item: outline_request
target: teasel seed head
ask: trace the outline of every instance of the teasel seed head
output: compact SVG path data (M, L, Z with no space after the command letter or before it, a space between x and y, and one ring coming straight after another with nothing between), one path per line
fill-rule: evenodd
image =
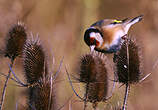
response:
M139 46L137 45L136 40L133 39L129 37L122 45L121 48L121 50L115 54L115 60L116 66L115 73L117 77L117 81L121 83L127 84L127 83L131 84L139 82L140 78L142 74L142 65L141 50Z
M27 38L26 28L24 24L20 22L18 22L18 23L12 26L9 31L6 38L6 46L4 51L5 57L8 57L13 60L18 56L22 54L22 50Z
M35 108L37 110L54 110L54 105L52 104L56 103L54 101L54 94L53 90L52 79L51 80L50 76L45 77L45 76L41 78L40 78L38 82L33 86L29 88L29 105L28 105L30 109ZM30 105L32 106L29 106Z
M27 40L26 44L24 45L23 52L23 62L24 72L28 83L31 84L35 83L42 77L48 74L47 67L47 62L45 57L45 53L42 47L38 38L36 40L32 39L33 40Z
M97 105L97 102L106 101L107 94L108 90L108 75L109 69L107 67L107 60L105 56L104 55L97 52L92 52L94 53L87 54L82 57L80 61L80 69L78 81L85 84L85 97L87 102L89 102L93 103L93 107L94 109Z

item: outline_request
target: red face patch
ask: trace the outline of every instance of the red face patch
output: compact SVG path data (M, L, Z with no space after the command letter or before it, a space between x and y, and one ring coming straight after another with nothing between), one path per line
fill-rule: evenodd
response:
M90 38L90 44L94 44L95 38Z
M96 46L99 46L100 43L96 40Z
M90 44L92 45L99 46L99 41L98 41L94 38L90 38Z

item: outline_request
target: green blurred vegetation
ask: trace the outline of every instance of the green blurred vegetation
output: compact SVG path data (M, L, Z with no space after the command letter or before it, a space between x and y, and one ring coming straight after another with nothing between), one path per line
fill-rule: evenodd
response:
M158 0L0 0L0 43L1 48L4 48L4 43L7 31L14 24L19 20L23 21L26 25L28 29L28 33L32 32L35 36L38 32L40 38L46 49L49 57L52 57L52 52L55 59L55 63L54 67L57 68L62 57L64 56L64 63L61 72L59 76L62 81L55 86L58 107L65 103L72 93L71 87L69 86L66 74L65 73L64 65L66 65L70 73L76 73L75 69L80 56L90 51L89 50L83 39L84 32L86 28L96 21L107 18L122 19L129 17L134 17L143 14L144 18L142 22L133 26L130 30L130 35L134 36L141 42L141 46L144 51L144 63L145 61L144 70L145 75L151 71L153 66L158 57L157 53L158 53L157 43L158 39L157 35L158 33L158 18L157 20L158 12ZM129 107L127 108L130 110L154 110L158 109L158 103L157 105L158 97L157 95L158 91L158 85L157 87L158 79L157 68L152 71L153 74L150 77L140 84L136 85L132 91L128 103ZM25 94L22 94L24 88L17 87L14 82L10 82L7 89L7 93L5 103L5 110L15 110L16 103L25 104ZM17 59L15 63L17 67L14 67L14 70L20 78L20 79L24 80L22 67L21 66L21 60ZM7 73L9 60L1 57L1 61L0 72ZM72 103L73 110L81 110L81 107L83 107L83 103L79 102ZM117 92L122 92L124 87L120 87L122 88L117 88L116 95L116 100L122 100L122 96ZM0 93L1 93L5 78L0 76ZM64 110L68 110L68 104L62 109ZM101 110L105 107L100 107Z

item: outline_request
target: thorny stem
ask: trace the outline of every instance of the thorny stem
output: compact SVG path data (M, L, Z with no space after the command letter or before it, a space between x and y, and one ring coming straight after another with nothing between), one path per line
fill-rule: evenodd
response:
M58 69L53 78L55 80L58 75L59 71L60 72L63 61L64 58L64 56L60 62L59 68Z
M51 96L52 92L52 75L50 79L51 82L50 87L51 85L50 89L49 98L48 110L52 109L51 108L52 94ZM54 105L53 104L53 106L54 106Z
M87 96L89 87L89 83L86 84L86 90L85 97L83 98L78 95L73 86L68 72L66 66L65 67L68 78L69 82L74 93L77 97L83 101L84 101L84 110L86 109L87 103Z
M107 100L111 98L113 94L115 87L115 78L116 80L115 76L114 74L114 77L113 86L111 92L109 96L105 98Z
M72 83L68 72L66 67L65 65L66 73L68 77L69 82L74 93L79 99L84 100L84 98L80 97L75 90Z
M13 78L12 77L8 78L15 82L19 84L19 82ZM6 78L8 75L3 74L5 73L0 73L0 75L4 76Z
M127 82L126 86L125 95L123 105L122 110L126 110L127 101L128 97L128 93L129 85Z
M86 110L87 104L87 99L89 88L89 81L86 85L86 90L84 103L84 110Z
M5 83L3 89L2 96L0 104L0 110L2 110L4 102L6 90L8 82L9 79L11 74L11 70L9 69L8 75L7 75ZM11 62L10 67L13 67L13 64L14 60L12 58Z
M16 110L18 110L18 103L16 101Z
M72 110L72 104L70 100L69 105L69 110Z
M26 84L23 84L25 83L21 82L12 69L12 67L13 66L9 65L10 70L16 80L16 82L22 86L23 87L28 87L30 85Z
M129 83L128 84L129 78L129 52L128 43L128 39L126 39L126 44L127 58L127 66L128 72L127 70L128 74L127 72L128 76L128 79L126 84L125 93L123 105L122 110L126 110L127 103L128 95Z

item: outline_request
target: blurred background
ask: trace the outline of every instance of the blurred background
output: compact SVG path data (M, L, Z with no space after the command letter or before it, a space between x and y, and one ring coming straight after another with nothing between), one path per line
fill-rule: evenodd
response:
M91 24L99 20L108 18L115 19L123 19L129 17L134 17L143 14L144 18L141 22L135 25L131 28L129 32L131 36L136 37L140 41L140 45L143 49L144 75L152 72L152 75L146 79L146 80L139 84L131 86L131 91L129 95L128 104L128 110L158 110L158 87L157 85L158 81L157 66L153 70L154 65L158 59L158 42L158 18L158 0L102 0L0 0L0 44L1 48L4 48L4 45L6 34L10 27L15 24L19 20L25 22L29 35L31 31L35 36L38 34L49 58L54 57L55 61L51 68L55 72L63 56L64 56L64 62L60 73L58 79L61 82L56 84L54 88L58 107L62 106L66 102L73 93L71 88L68 82L64 67L66 64L68 71L72 74L76 74L75 69L79 60L82 55L89 52L89 48L87 46L84 42L83 38L84 32ZM4 110L15 110L17 105L21 106L25 105L27 97L25 94L26 88L15 86L17 85L13 81L9 81L4 106ZM123 100L124 91L124 87L117 87L115 91L114 96L111 100L103 105L101 104L98 106L99 110L103 110L109 106L118 106ZM80 102L74 95L72 100L67 103L61 110L68 110L69 102L73 103L72 104L72 110L81 110L83 106L83 102ZM25 82L25 79L23 74L21 58L16 59L15 65L13 69L21 80ZM9 59L1 57L0 60L1 65L0 68L0 72L7 74L8 70ZM0 75L0 98L1 96L2 88L4 84L5 78ZM52 62L53 64L53 60L49 60L50 66ZM88 104L88 109L91 110L90 104ZM76 90L79 86L75 86Z

